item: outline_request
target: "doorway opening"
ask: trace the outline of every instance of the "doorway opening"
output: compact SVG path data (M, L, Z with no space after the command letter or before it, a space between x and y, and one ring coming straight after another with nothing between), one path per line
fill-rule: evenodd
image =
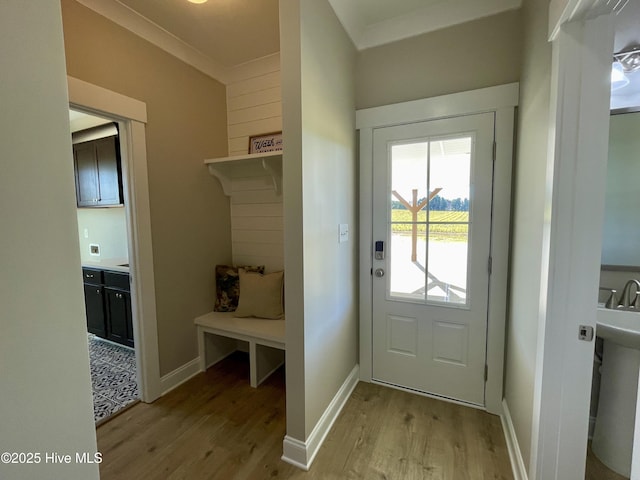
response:
M72 77L67 77L68 83L70 108L84 113L109 119L117 123L121 149L122 189L126 222L127 245L130 280L131 332L135 346L135 361L139 400L148 403L152 402L161 396L162 390L159 368L158 338L155 297L155 285L151 236L150 213L146 154L145 125L147 120L146 105L140 101Z
M73 157L76 190L78 231L87 322L87 333L93 400L94 418L97 425L139 401L131 304L129 265L129 248L127 236L126 204L123 193L123 170L121 164L121 152L128 146L121 144L118 125L115 119L89 114L79 110L69 109L69 117L72 137Z

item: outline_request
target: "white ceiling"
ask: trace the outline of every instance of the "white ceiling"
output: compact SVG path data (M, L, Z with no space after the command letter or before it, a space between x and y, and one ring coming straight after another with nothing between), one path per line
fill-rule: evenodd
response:
M91 115L86 113L70 109L69 112L69 116L71 131L72 133L89 128L113 122L113 120Z
M340 21L356 46L360 50L392 42L492 15L508 10L516 9L521 6L522 0L329 0Z
M224 67L231 67L251 60L269 55L279 51L279 19L278 0L211 0L202 4L194 4L184 0L120 0L118 1L206 55Z
M194 4L184 0L76 0L224 83L231 81L234 68L257 59L265 59L279 52L279 0L209 0L203 4ZM328 0L356 47L360 50L410 37L519 7L522 0Z

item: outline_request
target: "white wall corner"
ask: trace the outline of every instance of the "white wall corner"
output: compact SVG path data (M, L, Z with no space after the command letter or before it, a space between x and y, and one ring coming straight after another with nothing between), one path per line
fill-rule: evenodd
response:
M286 435L283 442L283 453L282 460L306 471L308 471L320 448L347 401L355 388L359 380L359 365L355 365L317 423L307 440L304 442Z
M506 399L503 399L502 403L503 411L500 416L501 421L504 433L513 473L515 480L528 480L527 472L515 431L515 430Z
M360 49L359 45L362 36L366 27L363 16L359 12L355 1L349 0L328 0L331 6L343 27L351 39L356 48Z
M200 372L200 357L196 357L196 358L188 362L169 373L161 377L160 384L162 393L161 396L163 396L189 380Z

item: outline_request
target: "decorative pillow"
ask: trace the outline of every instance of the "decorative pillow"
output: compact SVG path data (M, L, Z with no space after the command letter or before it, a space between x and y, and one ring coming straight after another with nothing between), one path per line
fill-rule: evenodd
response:
M283 271L276 272L268 274L263 274L245 271L243 268L239 269L240 287L241 293L238 306L233 316L240 317L254 317L272 319L278 319L283 317Z
M230 312L235 311L238 305L239 291L239 282L238 269L242 268L249 272L264 273L265 266L246 266L240 267L225 265L217 265L215 269L216 285L216 299L214 309L217 312Z

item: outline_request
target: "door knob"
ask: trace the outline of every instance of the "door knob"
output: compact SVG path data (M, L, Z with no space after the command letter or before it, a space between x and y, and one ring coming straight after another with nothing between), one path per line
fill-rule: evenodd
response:
M385 269L379 268L377 269L376 269L374 273L376 277L380 278L384 276L385 273L384 270Z

